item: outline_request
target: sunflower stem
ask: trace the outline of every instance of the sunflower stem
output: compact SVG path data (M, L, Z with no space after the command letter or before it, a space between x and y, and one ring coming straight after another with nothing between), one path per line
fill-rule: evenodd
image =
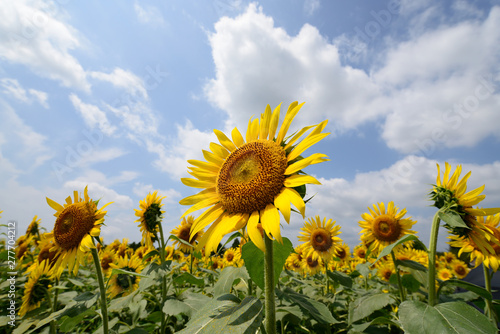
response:
M96 268L96 270L100 291L100 305L103 323L103 333L108 334L109 330L108 329L108 315L107 310L106 291L104 283L103 275L101 266L98 253L97 248L91 248L92 255L94 260L94 264Z
M48 289L45 289L46 298L52 313L55 312L55 308L54 304L51 301L51 295ZM50 334L56 334L56 324L54 320L50 321Z
M265 280L265 328L267 334L276 334L276 319L275 298L275 294L274 290L275 286L274 281L274 273L273 250L273 241L266 235L264 236L265 242L265 274L264 272Z
M496 319L496 315L493 309L492 301L487 299L485 299L486 303L485 308L485 313L489 318L493 325L497 326L497 323L498 319ZM486 290L491 293L491 275L489 270L487 266L485 266L483 261L483 266L485 285Z
M166 329L166 322L165 315L163 312L163 305L164 305L166 301L167 291L166 276L164 273L162 276L161 293L162 293L161 310L162 314L161 321L161 329L160 333L162 334L165 333ZM165 246L166 248L163 230L161 221L159 221L158 224L159 231L160 237L160 260L162 269L166 269L164 267L166 259L165 256Z
M435 283L436 269L435 264L438 235L440 224L440 220L439 215L440 209L434 216L432 224L431 231L429 246L428 261L428 305L433 307L436 303L436 288Z
M401 299L401 302L405 301L406 297L403 285L402 284L401 277L398 265L397 266L396 258L393 251L391 249L391 254L393 262L395 268L399 291Z

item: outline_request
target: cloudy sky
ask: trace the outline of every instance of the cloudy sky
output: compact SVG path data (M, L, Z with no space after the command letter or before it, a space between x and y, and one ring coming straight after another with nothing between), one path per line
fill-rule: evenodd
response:
M486 184L484 207L500 206L500 61L500 1L380 1L376 0L336 1L307 0L250 2L225 0L207 1L105 1L18 1L0 0L0 200L1 222L17 221L20 235L36 214L48 231L54 227L54 210L47 205L45 197L61 202L75 190L82 191L87 184L92 198L111 203L102 233L106 242L123 238L141 240L134 213L141 199L154 190L166 196L164 229L170 231L180 222L179 217L188 208L178 205L179 200L196 192L180 183L180 177L187 177L187 159L202 159L201 151L216 139L212 129L228 131L237 126L244 134L249 117L262 113L267 104L288 106L292 101L306 102L293 125L292 130L328 119L329 137L308 151L326 153L332 161L309 167L307 172L317 177L323 185L308 187L308 195L315 195L306 211L306 217L320 216L334 219L341 225L342 237L351 247L359 243L359 216L375 203L392 201L419 222L413 225L424 243L428 244L430 224L434 211L426 197L436 179L436 163L462 164L465 171L472 170L469 189ZM283 232L295 245L303 220L296 214L289 225L284 223ZM440 248L444 250L446 232L441 229Z

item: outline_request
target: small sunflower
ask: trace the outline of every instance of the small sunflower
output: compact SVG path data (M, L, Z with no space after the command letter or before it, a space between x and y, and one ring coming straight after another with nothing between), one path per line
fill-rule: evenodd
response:
M228 248L224 253L222 258L226 267L227 266L239 267L242 265L241 258L241 253L239 249L232 248Z
M137 289L139 285L140 278L139 276L125 273L112 274L112 275L109 281L108 291L110 299L122 294L124 297ZM144 269L144 265L139 258L134 256L130 258L126 257L117 257L117 263L109 263L110 267L114 269L121 269L129 272L140 273Z
M337 249L334 255L335 256L341 261L345 261L349 259L351 254L349 246L346 243L342 242L343 243L339 244Z
M359 259L363 261L364 263L366 260L367 247L363 244L356 246L353 251L353 255L354 259Z
M392 274L394 274L396 272L393 264L388 261L387 262L381 263L377 268L377 276L378 276L383 280L387 282L388 282Z
M104 217L107 212L103 210L109 203L99 209L97 208L98 202L89 198L86 186L84 192L84 198L82 199L76 190L74 193L74 200L69 196L66 198L66 202L63 206L48 198L47 203L57 212L53 215L57 218L52 232L47 235L54 238L55 244L51 251L57 251L57 260L55 266L60 273L67 267L69 271L76 275L80 263L89 249L95 247L91 237L98 237L100 233L100 228L104 221Z
M36 262L35 260L32 265L27 269L27 273L31 272L41 263L45 261L48 262L49 269L52 269L55 265L59 256L56 250L53 250L55 244L54 239L49 237L47 233L41 235L39 246L39 251Z
M145 244L148 247L153 247L153 243L157 240L157 234L159 230L158 224L161 224L162 216L165 212L160 209L164 205L160 202L167 196L158 196L157 192L156 190L153 194L149 193L144 200L140 200L140 210L135 209L135 214L138 218L135 222L140 222L139 226L142 234L142 238L141 243Z
M23 316L28 312L37 308L40 307L42 301L46 299L47 293L51 287L51 275L50 268L47 261L43 261L36 265L35 269L31 272L27 282L25 283L25 287L24 294L22 298L22 304L18 314L21 316Z
M361 217L364 219L358 223L364 229L359 233L362 234L361 239L364 243L369 244L372 252L377 253L387 246L395 242L405 235L417 233L410 229L415 222L409 218L403 218L406 213L406 209L401 210L398 214L399 208L394 206L394 204L391 200L388 205L386 210L384 203L378 203L378 206L374 204L373 206L374 210L367 208L371 213L363 213Z
M129 246L129 239L127 238L123 238L121 243L118 244L115 251L117 256L122 257L130 257L134 251Z
M319 257L313 258L313 254L303 257L301 264L303 272L308 274L310 275L314 275L321 271L323 267L323 262L321 257Z
M439 269L437 273L437 278L443 281L449 280L449 279L453 278L453 274L451 270L445 267L440 269Z
M41 219L36 216L34 216L26 231L26 235L29 235L39 237L40 233L39 230L39 226L41 222Z
M323 262L328 262L336 253L336 252L341 250L340 244L342 240L336 236L342 232L339 232L341 226L335 226L335 222L330 219L326 220L326 217L321 221L321 217L317 216L315 218L311 218L305 223L300 236L298 236L299 241L304 242L304 247L309 250L306 252L306 256L312 255L312 259L322 258Z
M106 276L110 273L112 268L111 264L115 262L117 256L115 252L111 249L106 247L107 248L102 249L100 253L99 252L99 257L104 276Z
M280 105L272 112L269 104L259 119L249 120L245 139L236 127L232 132L230 140L222 131L214 130L220 144L210 143L210 151L203 151L206 161L188 160L191 165L189 173L195 177L180 179L185 185L203 190L197 194L182 199L180 205L194 205L185 212L184 216L201 209L206 209L196 220L191 231L191 237L211 224L200 241L198 248L205 246L208 253L216 249L223 236L246 225L250 238L259 249L265 250L263 239L257 228L259 221L268 237L282 242L280 224L280 212L289 224L292 202L304 218L305 212L305 202L295 188L303 187L307 184L320 184L314 177L298 173L305 167L328 160L327 155L316 153L304 159L301 155L304 151L326 137L329 133L322 133L328 121L324 121L317 125L301 128L295 135L285 138L292 121L303 105L294 102L289 107L282 125L278 131ZM309 129L313 129L302 141L298 141Z
M450 265L456 277L460 279L464 279L468 274L470 272L470 268L468 267L466 263L460 260L456 259L457 260L452 261Z
M176 240L174 241L174 245L177 245L177 249L185 253L191 253L196 245L198 241L203 235L203 230L199 231L190 238L190 234L194 221L194 216L188 216L187 218L185 217L182 218L181 224L171 231L171 234L175 235L178 238L192 245L193 247L187 245Z

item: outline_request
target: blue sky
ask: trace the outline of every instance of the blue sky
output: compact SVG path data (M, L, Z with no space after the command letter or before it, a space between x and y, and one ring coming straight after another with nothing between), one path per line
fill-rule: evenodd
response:
M484 207L500 206L500 147L498 127L500 123L500 1L492 1L273 1L253 2L224 0L205 2L181 1L105 1L64 1L2 1L0 8L0 206L3 222L15 219L22 234L35 214L42 219L42 226L51 231L55 220L45 197L61 202L75 190L82 191L87 184L92 198L111 203L102 233L106 242L124 238L140 241L134 210L148 193L156 190L166 196L164 230L173 230L186 208L179 205L179 200L196 192L179 181L187 175L187 159L202 159L201 151L216 139L213 128L228 132L236 126L244 133L249 118L283 102L284 107L295 100L307 102L293 123L294 129L328 119L330 136L308 151L327 153L331 161L310 167L305 171L317 177L323 185L308 187L308 195L314 195L305 215L331 218L343 227L341 237L352 247L359 243L359 216L375 203L393 201L417 221L413 228L427 245L433 210L426 198L436 177L436 163L462 164L465 171L471 170L470 189L486 184ZM295 245L303 220L296 214L289 225L283 224L283 232ZM440 249L444 249L446 232L442 229Z

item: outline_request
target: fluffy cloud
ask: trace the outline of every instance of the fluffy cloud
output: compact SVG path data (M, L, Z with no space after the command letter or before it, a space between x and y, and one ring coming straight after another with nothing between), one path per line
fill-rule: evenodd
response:
M143 80L133 73L129 71L125 70L121 68L115 68L111 73L97 72L98 71L89 72L89 76L96 79L108 82L119 88L125 89L125 91L133 96L138 95L146 100L148 98L148 94Z
M75 94L70 94L69 98L75 108L80 114L84 120L87 125L91 128L99 128L103 133L107 135L111 135L115 132L117 128L115 126L111 125L106 115L106 113L94 105L85 103Z
M61 4L53 2L27 1L16 1L3 3L0 9L0 49L0 57L10 62L24 65L28 67L34 72L44 77L59 81L66 87L72 87L86 91L90 91L90 85L87 81L85 72L79 62L70 54L71 50L77 49L80 45L78 32L63 20L64 12Z
M47 93L38 90L32 89L28 89L28 91L20 85L20 84L16 79L8 78L2 78L0 81L0 86L3 87L3 93L7 96L12 97L22 102L27 103L37 102L47 109L48 105L47 101L48 97Z

